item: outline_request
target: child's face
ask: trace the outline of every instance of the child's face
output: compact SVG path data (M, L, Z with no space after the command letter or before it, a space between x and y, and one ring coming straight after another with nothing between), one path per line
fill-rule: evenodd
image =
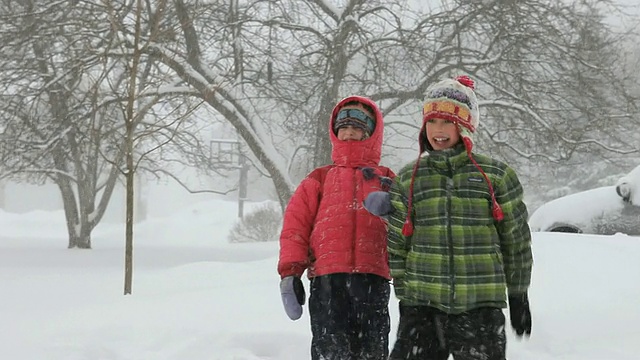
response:
M339 140L344 141L352 140L353 141L359 141L363 140L365 134L363 129L348 125L350 126L343 126L338 129L337 136Z
M427 120L426 129L426 135L430 144L434 150L441 150L453 147L459 142L460 138L457 125L454 122L447 120L435 118Z

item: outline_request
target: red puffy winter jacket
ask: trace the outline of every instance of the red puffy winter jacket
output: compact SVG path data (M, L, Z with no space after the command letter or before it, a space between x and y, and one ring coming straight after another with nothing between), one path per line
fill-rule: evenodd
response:
M374 274L390 279L387 252L387 234L386 225L383 220L367 212L362 205L363 201L370 192L383 189L382 178L387 177L392 179L396 176L388 167L379 166L383 137L383 117L377 105L368 98L352 96L341 100L333 110L329 127L329 133L333 147L331 156L335 164L315 169L300 184L293 195L285 211L283 227L280 238L280 249L278 271L282 278L292 275L301 276L306 269L308 277L337 273L365 273ZM363 141L340 141L333 132L333 122L341 107L354 100L369 105L374 109L376 124L373 134ZM373 176L366 176L368 172L373 172Z

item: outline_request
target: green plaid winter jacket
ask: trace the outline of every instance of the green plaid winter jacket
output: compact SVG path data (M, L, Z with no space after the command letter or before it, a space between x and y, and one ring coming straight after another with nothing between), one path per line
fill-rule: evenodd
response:
M532 264L531 236L527 221L527 209L523 202L523 190L515 172L504 163L478 154L472 155L486 173L494 188L496 198L504 213L504 219L498 223L492 217L490 192L482 175L471 162L463 147L459 146L450 151L436 152L421 158L414 182L412 219L414 227L413 235L406 237L401 233L407 212L407 200L412 173L413 164L408 165L400 171L390 191L392 204L396 210L389 218L388 252L391 272L397 297L406 305L428 305L449 313L456 314L483 306L506 307L506 290L510 294L524 293L529 288Z

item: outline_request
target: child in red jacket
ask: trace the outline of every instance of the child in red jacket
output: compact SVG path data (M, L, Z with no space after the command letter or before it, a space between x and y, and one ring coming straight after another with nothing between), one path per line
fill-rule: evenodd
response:
M333 110L329 126L333 164L315 169L299 185L286 208L280 240L278 271L282 279L280 285L283 303L288 316L294 321L301 316L305 295L301 277L305 270L310 281L309 309L312 333L311 360L342 360L349 359L386 360L388 355L388 338L390 327L388 308L390 290L389 283L390 278L386 248L386 226L383 220L366 212L361 203L372 191L387 190L395 174L390 169L379 165L383 138L383 117L378 107L371 99L352 95L340 101Z

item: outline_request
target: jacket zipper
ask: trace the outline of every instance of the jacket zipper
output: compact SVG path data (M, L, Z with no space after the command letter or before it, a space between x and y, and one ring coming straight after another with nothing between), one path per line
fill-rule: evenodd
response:
M352 245L352 272L356 272L356 254L357 232L357 228L356 230L357 222L357 212L358 206L357 201L358 203L357 196L358 172L357 170L353 172L354 187L353 185L353 200L352 204L353 222Z
M447 236L449 255L449 267L450 289L450 305L452 308L455 301L455 277L454 273L455 269L454 262L454 251L451 218L452 220L451 209L453 182L453 172L450 161L447 157L446 161L449 173L447 174L446 187L446 214Z

